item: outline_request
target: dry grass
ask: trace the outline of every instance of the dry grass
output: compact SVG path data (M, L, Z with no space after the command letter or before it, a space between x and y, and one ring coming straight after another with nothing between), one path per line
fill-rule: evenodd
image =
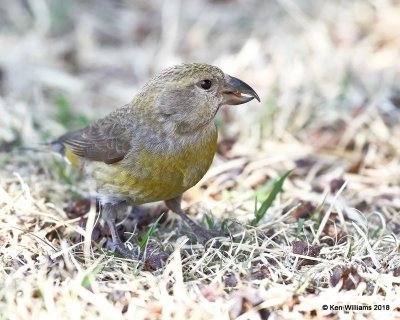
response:
M294 319L340 318L375 319L400 318L400 125L398 120L400 112L400 5L398 1L233 1L96 1L96 6L92 1L28 0L0 4L0 262L0 319L121 319ZM165 264L150 256L143 262L119 258L106 249L108 241L93 205L69 216L63 208L79 209L76 201L93 193L93 187L75 172L50 154L19 150L18 145L34 146L84 124L129 101L149 77L164 67L181 61L203 61L214 64L251 84L261 96L262 104L252 103L236 109L223 109L217 120L221 130L219 153L205 178L185 195L185 203L197 221L205 223L205 214L212 216L216 227L227 224L232 237L216 241L205 247L196 244L184 234L188 231L172 213L156 227L147 251L171 253ZM294 169L276 200L256 227L251 227L256 200L258 208L271 190L272 181L290 169ZM134 229L133 224L140 219L131 215L121 223L134 244L148 229L148 221L143 228ZM371 307L370 311L323 310L323 304L336 306L355 305ZM94 223L99 233L93 242L88 236Z

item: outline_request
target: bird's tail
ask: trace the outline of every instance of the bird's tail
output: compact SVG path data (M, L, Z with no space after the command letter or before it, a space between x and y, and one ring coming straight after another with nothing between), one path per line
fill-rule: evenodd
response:
M57 140L56 140L47 144L47 145L52 151L61 155L64 157L65 157L66 152L66 148L64 144Z
M65 146L61 143L57 141L53 141L53 142L46 143L42 143L38 145L34 146L22 146L18 148L19 150L24 151L44 152L53 152L58 154L62 156L65 156Z
M81 161L80 157L72 152L66 145L59 141L56 140L51 142L47 143L40 144L36 146L24 146L19 148L20 150L25 151L44 152L48 153L50 152L62 157L64 161L65 161L75 167L81 167Z

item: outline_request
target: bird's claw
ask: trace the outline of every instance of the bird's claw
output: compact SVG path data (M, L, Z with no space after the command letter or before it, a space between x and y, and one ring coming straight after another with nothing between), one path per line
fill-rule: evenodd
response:
M205 245L212 239L216 238L225 237L225 233L224 235L221 231L213 230L209 230L202 228L199 225L198 228L192 229L193 232L197 238L199 242L200 243L204 245Z
M139 257L137 250L131 250L127 248L126 247L122 242L111 242L110 246L110 250L123 256L124 257L132 259L138 259Z

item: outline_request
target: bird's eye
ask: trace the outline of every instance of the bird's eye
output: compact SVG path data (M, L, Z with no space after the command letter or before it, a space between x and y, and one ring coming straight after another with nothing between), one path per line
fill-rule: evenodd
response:
M210 88L212 84L212 82L210 80L206 79L201 81L200 80L199 84L202 89L206 90L210 89Z

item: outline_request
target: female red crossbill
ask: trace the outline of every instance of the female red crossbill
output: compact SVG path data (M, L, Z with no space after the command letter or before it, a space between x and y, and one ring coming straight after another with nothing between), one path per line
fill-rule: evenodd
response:
M168 208L178 214L184 221L188 223L201 242L210 239L210 233L203 229L188 218L181 208L181 194L196 184L209 169L217 148L217 130L213 119L221 105L236 105L248 102L255 98L260 101L258 95L249 85L238 79L223 73L219 68L206 64L193 63L174 66L163 71L148 82L131 102L117 109L104 118L100 119L83 129L65 134L52 143L52 147L59 152L74 165L83 168L86 173L94 178L101 207L102 216L109 226L116 252L129 256L134 255L124 245L117 233L115 222L118 210L124 210L129 205L138 205L150 202L164 200Z

